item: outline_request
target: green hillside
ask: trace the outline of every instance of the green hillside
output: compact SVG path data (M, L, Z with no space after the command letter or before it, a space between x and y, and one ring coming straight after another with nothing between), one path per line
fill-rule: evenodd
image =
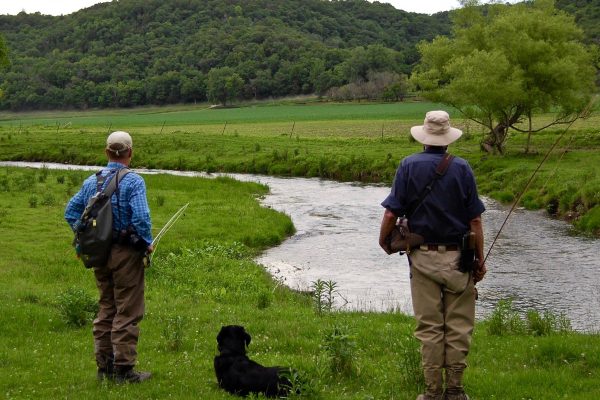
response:
M449 20L447 12L432 16L401 11L387 4L355 0L326 1L322 0L122 0L118 2L102 3L66 16L50 16L21 13L15 16L0 16L0 31L9 46L11 68L0 75L1 89L0 108L12 110L135 106L140 105L206 101L211 82L210 71L216 69L227 78L239 97L248 99L325 92L330 88L353 82L369 80L373 73L386 71L394 79L401 73L408 73L417 59L415 44L449 32Z

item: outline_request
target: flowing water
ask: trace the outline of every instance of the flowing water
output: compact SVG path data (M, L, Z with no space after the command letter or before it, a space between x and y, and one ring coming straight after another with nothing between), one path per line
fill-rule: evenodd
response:
M378 247L378 235L383 209L379 204L388 194L389 187L332 182L318 179L282 178L236 174L227 174L239 180L260 182L269 186L272 192L263 199L263 204L290 215L297 230L296 234L277 247L267 250L257 260L277 279L293 289L310 290L312 283L318 280L333 281L337 284L336 305L342 309L377 311L399 310L408 313L412 312L411 307L408 265L405 256L387 255ZM495 245L487 262L488 274L479 285L478 317L482 318L493 309L499 300L511 298L516 309L524 312L531 309L543 312L547 310L557 314L564 313L571 321L574 328L581 331L600 331L600 279L599 268L600 240L569 236L569 224L548 218L543 213L516 209ZM484 197L487 210L483 215L486 238L486 251L508 212L508 208ZM97 167L84 167L36 163L0 163L1 165L61 168L99 169ZM144 173L167 173L188 176L208 176L202 173L171 171L138 171Z

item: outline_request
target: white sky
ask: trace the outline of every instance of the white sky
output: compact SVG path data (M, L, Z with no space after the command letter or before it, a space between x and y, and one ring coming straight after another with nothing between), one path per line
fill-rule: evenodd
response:
M58 15L69 14L82 8L86 8L94 4L108 1L110 0L0 0L0 14L10 14L15 15L22 11L29 13L39 12L43 14ZM446 11L460 7L458 0L378 0L378 1L392 4L395 8L407 11L431 14L440 11Z

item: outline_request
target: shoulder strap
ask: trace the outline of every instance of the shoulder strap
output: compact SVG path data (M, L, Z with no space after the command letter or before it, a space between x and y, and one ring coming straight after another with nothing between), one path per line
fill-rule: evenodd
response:
M102 191L106 196L110 197L117 189L120 178L121 179L131 171L127 168L123 168L114 173L114 178L110 179L106 187ZM98 184L100 188L102 184L103 184L106 178L99 173L97 173Z
M413 214L419 207L422 203L425 198L431 191L433 187L437 180L444 176L453 160L456 157L446 152L441 160L436 167L435 171L435 175L433 178L425 188L421 194L416 205L413 208L410 213L406 214L409 216Z

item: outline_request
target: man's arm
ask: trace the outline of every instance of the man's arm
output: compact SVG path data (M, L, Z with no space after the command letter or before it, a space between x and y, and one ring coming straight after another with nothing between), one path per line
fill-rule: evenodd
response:
M379 244L382 248L387 254L392 254L392 252L385 240L387 236L391 233L396 223L397 219L396 215L387 208L383 216L380 229Z
M486 273L487 269L484 263L484 245L483 226L481 217L480 215L470 221L470 229L475 235L475 254L478 260L478 264L477 268L473 272L473 278L476 283L482 280Z

